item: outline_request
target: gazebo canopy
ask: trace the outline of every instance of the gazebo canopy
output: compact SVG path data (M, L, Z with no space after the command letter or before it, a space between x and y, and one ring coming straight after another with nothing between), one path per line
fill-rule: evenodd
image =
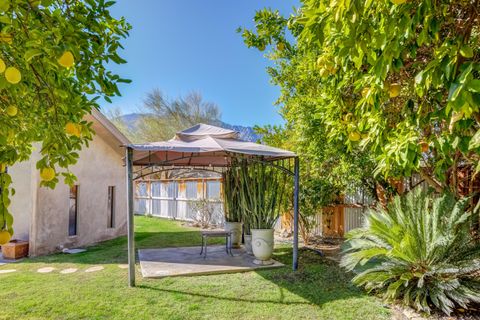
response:
M272 161L297 157L294 153L289 151L260 144L241 140L238 132L210 125L202 124L197 125L177 133L174 138L167 141L155 142L143 144L131 144L127 146L133 150L133 166L150 166L148 165L166 166L172 165L179 166L203 166L224 167L229 165L231 160L232 155L261 156L264 161Z

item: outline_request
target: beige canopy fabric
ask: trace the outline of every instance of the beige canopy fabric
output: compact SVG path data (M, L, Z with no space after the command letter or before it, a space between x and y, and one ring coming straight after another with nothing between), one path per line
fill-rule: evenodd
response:
M126 146L133 150L133 165L142 166L155 165L160 166L162 165L167 166L171 165L180 166L212 166L223 167L229 165L232 155L236 154L240 154L248 156L261 156L264 161L271 161L296 157L295 153L289 151L239 139L239 133L235 131L205 124L197 124L197 125L177 133L174 138L167 141L156 142L143 144L131 144Z

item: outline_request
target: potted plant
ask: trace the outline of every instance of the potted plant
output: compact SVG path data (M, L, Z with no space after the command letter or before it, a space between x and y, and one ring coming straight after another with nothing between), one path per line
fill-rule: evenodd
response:
M245 250L248 254L253 255L252 242L252 237L251 232L249 219L249 215L245 213L243 209L242 212L242 219L243 225L244 231L243 229L244 235L244 244Z
M224 203L225 225L225 231L232 233L231 240L232 238L232 247L239 248L241 243L242 233L241 213L239 203L239 181L237 177L238 173L236 168L231 168L223 173L223 193Z
M250 228L252 239L252 250L255 257L254 263L264 265L273 264L271 257L273 253L274 243L274 230L273 228L279 217L284 200L284 196L286 187L286 175L279 171L260 162L256 162L249 164L244 160L240 166L241 186L241 190L240 194L241 206L244 211L244 221L248 221L248 227Z

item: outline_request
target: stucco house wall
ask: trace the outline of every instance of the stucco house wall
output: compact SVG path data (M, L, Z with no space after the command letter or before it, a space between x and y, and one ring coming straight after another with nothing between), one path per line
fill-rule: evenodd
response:
M8 169L13 179L13 187L17 190L9 207L14 217L13 229L15 233L13 238L18 239L29 240L29 256L35 256L51 253L66 248L71 248L89 245L126 234L126 174L123 161L124 151L121 145L130 142L102 115L96 111L86 119L93 122L93 128L96 133L88 148L84 147L79 153L79 161L69 169L76 175L78 188L77 208L77 235L69 236L70 187L62 182L62 177L54 190L40 186L40 179L36 164L39 158L39 151L34 151L30 160L16 164ZM108 186L114 186L114 225L111 229L108 224Z

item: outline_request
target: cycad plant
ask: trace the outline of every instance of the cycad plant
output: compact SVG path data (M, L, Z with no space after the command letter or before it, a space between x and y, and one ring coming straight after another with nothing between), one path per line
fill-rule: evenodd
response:
M404 303L429 314L433 306L449 315L456 306L467 308L471 302L480 302L480 244L471 231L473 214L465 211L467 199L456 202L452 195L447 194L435 198L418 189L402 197L396 197L386 210L379 208L368 213L363 227L352 231L347 235L348 239L345 245L341 265L347 269L358 273L352 280L355 284L363 287L367 290L382 294L385 299L403 299Z

